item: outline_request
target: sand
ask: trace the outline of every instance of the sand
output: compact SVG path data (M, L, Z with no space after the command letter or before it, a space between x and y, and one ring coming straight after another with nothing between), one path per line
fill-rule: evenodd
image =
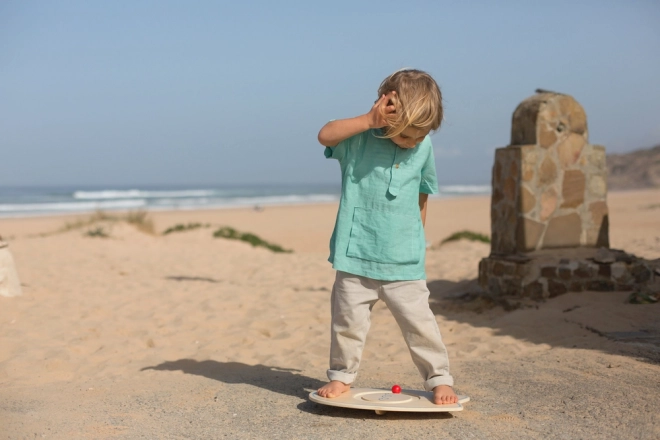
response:
M307 394L324 383L329 347L329 299L334 273L327 260L327 245L336 214L336 204L187 212L161 212L152 214L158 232L178 223L199 222L213 226L169 235L148 235L123 222L106 226L110 238L85 237L86 228L54 233L72 218L0 219L0 234L9 242L23 285L23 297L0 299L0 438L118 439L307 438L454 438L458 439L559 438L660 438L660 305L627 305L627 293L571 293L512 312L474 302L459 302L453 297L474 288L478 261L490 252L487 244L463 241L437 246L441 239L463 228L489 234L489 198L432 199L428 214L427 237L435 246L427 253L427 270L432 306L448 349L457 391L472 398L465 411L451 415L390 413L379 417L372 412L325 407L308 401ZM371 330L356 386L421 388L421 382L396 325L386 308L379 303L374 310ZM649 258L660 258L660 190L611 193L609 197L612 246ZM294 250L291 254L276 253L241 242L211 238L219 225L229 225Z

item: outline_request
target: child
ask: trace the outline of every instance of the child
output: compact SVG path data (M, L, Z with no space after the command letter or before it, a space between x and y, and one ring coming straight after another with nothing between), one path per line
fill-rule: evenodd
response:
M452 388L454 380L449 373L448 357L435 318L428 304L429 293L425 280L425 242L424 227L428 194L438 192L433 150L428 134L439 128L443 117L441 93L437 84L427 73L416 70L402 70L394 73L382 82L378 91L379 98L368 113L357 117L329 122L319 131L318 140L325 148L325 157L339 160L342 176L342 195L330 246L329 260L337 271L331 302L332 321L329 383L317 390L321 397L332 398L348 391L356 376L370 323L370 311L379 298L386 303L400 327L414 362L423 378L426 390L433 391L435 404L457 403L457 397Z

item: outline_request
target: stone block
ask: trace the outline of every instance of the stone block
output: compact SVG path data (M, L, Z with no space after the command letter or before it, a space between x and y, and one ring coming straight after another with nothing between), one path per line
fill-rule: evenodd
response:
M505 294L509 296L516 296L520 297L522 294L520 280L512 279L502 279L502 289Z
M599 248L596 252L593 260L597 263L604 263L611 264L616 262L616 255L614 251L604 248Z
M559 278L563 280L569 280L572 276L572 270L566 267L559 267L557 271L558 275Z
M493 183L498 184L502 181L502 165L501 161L500 156L498 156L496 151L495 165L494 163L493 170L493 175L492 177Z
M535 172L538 160L538 155L535 145L526 145L520 147L522 174L522 180L525 182L532 182L535 176Z
M535 282L530 283L523 287L523 296L528 297L534 299L539 299L543 298L544 289L542 284L538 281L533 281Z
M560 111L562 115L566 115L568 118L569 126L569 130L574 133L583 134L587 133L587 123L586 114L583 108L575 99L568 95L562 95L562 99L558 101Z
M630 268L630 272L636 283L645 283L651 280L652 274L651 269L647 266L641 263L635 263Z
M504 182L503 188L503 192L504 200L509 203L514 203L516 197L517 189L517 184L516 180L512 177L507 177Z
M564 293L568 293L568 289L567 286L563 283L559 281L551 279L552 280L548 280L548 287L549 297L554 297Z
M514 263L509 262L505 262L503 263L504 269L504 275L507 276L514 276L516 272L516 264Z
M621 262L616 262L610 265L611 271L611 276L617 280L617 281L622 280L623 280L625 275L628 273L626 264Z
M600 264L599 266L598 275L602 277L610 278L611 276L611 268L610 264Z
M625 265L631 264L636 262L636 259L634 255L628 254L624 252L620 252L616 254L615 259L616 257L616 262L621 262L627 264Z
M496 296L500 296L504 294L505 294L499 282L499 279L494 277L490 277L492 278L488 278L487 286L487 290L492 294Z
M575 133L571 133L568 137L561 142L557 147L557 151L560 165L563 169L570 167L576 164L581 154L586 142L584 137L580 134Z
M516 181L520 180L519 179L520 171L520 166L517 159L519 158L520 153L520 149L518 149L517 154L512 158L510 163L509 166L509 171L508 176Z
M548 227L543 240L542 248L575 247L580 246L580 237L582 228L581 219L577 213L552 218L549 222Z
M570 292L580 292L584 290L584 285L582 282L578 281L571 281L568 287Z
M615 291L615 283L610 280L601 280L591 280L586 283L586 290L597 291L603 292L604 291Z
M534 194L525 187L522 187L521 207L522 213L528 213L534 209L536 205L536 198Z
M494 186L492 194L491 202L491 206L494 206L498 204L504 197L503 193L500 191L499 187L495 186Z
M497 277L501 277L504 273L504 266L501 262L497 261L493 263L491 271L492 274Z
M542 97L535 95L521 102L513 113L512 122L511 141L511 145L537 144L537 122L539 110L544 103Z
M583 279L592 278L596 276L597 271L590 265L584 263L580 263L578 267L573 273L576 277L583 278Z
M563 208L574 208L579 206L584 202L585 190L585 177L583 172L579 170L565 170L562 186L562 192L563 202L561 206Z
M541 276L547 278L556 278L557 276L557 268L553 266L548 266L546 267L542 267L541 270Z
M525 218L522 221L518 222L517 234L518 251L530 251L536 249L540 240L542 234L545 228L544 224Z
M552 216L555 211L557 207L558 195L556 190L551 187L541 195L541 203L540 220L545 221Z
M549 148L555 144L557 140L557 135L556 131L554 127L548 124L543 124L539 126L538 137L538 142L539 146L545 149Z
M539 183L543 185L547 185L552 183L556 180L557 176L557 167L552 159L548 156L546 156L541 165L539 169L539 173L538 175L539 179Z
M589 177L589 181L588 186L589 195L594 198L605 198L607 192L607 188L606 181L604 175L600 174L594 174Z

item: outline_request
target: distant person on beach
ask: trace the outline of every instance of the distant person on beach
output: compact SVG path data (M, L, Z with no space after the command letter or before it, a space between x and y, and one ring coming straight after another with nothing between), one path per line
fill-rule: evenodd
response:
M456 403L458 399L452 388L453 379L449 372L448 357L435 318L428 304L429 292L426 284L424 228L428 195L438 193L438 188L433 151L429 133L439 128L443 118L442 98L439 87L430 75L418 70L407 69L395 72L382 82L378 91L379 98L368 113L352 118L330 121L319 131L318 140L325 147L325 157L339 160L342 176L342 194L334 230L331 238L329 260L337 271L332 293L331 308L332 313L329 382L317 391L320 396L328 398L336 397L349 390L356 377L370 323L370 312L377 300L383 300L397 321L415 364L423 377L425 390L433 392L435 404Z

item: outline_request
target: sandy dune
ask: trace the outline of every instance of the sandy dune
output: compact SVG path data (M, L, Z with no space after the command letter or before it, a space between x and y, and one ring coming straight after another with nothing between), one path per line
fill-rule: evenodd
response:
M626 305L627 293L571 293L533 306L511 311L455 297L474 288L478 261L490 252L487 244L461 241L434 247L426 256L432 306L449 350L457 390L472 397L465 411L451 415L391 414L381 417L373 413L325 407L309 402L305 396L324 382L329 346L329 297L334 275L327 259L327 244L336 213L336 204L309 206L268 207L262 212L245 209L190 212L165 212L153 214L158 232L177 223L202 222L214 227L162 236L145 234L124 223L110 226L110 238L84 237L85 229L52 234L69 218L0 219L0 235L9 241L25 291L21 298L0 298L0 438L127 438L455 438L459 439L558 438L660 438L660 305ZM374 308L372 326L357 386L422 388L397 327L385 306ZM611 245L648 258L660 258L660 191L610 193ZM426 236L434 244L461 228L489 233L489 199L479 197L431 201ZM240 242L211 238L213 229L226 224L294 250L292 254L278 254Z

